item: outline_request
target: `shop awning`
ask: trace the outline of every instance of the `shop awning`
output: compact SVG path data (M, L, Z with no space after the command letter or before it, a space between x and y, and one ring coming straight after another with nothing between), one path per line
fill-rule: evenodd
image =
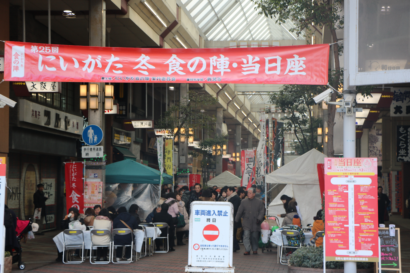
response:
M160 184L160 172L157 170L144 165L137 162L131 159L126 159L121 161L107 165L106 168L106 183L109 184L123 183L130 184ZM163 173L163 183L168 184L172 184L172 176Z
M136 161L136 157L131 151L126 148L114 146L114 148L124 156L124 159L131 159L135 161Z

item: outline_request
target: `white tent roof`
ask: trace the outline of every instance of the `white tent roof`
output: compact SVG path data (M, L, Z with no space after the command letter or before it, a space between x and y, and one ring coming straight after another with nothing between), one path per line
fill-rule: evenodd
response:
M323 165L324 161L325 155L315 149L313 149L275 171L266 176L265 179L266 183L281 184L308 185L318 185L317 164L322 163Z
M317 170L317 164L322 163L323 165L325 156L321 153L314 149L306 153L265 177L266 183L287 184L287 185L274 199L268 206L268 216L274 216L285 213L282 202L280 198L283 194L296 198L301 215L302 225L305 226L313 223L313 218L321 207L321 200Z
M229 171L225 171L208 182L208 186L216 186L220 187L229 186L240 186L240 183L241 179L230 172Z

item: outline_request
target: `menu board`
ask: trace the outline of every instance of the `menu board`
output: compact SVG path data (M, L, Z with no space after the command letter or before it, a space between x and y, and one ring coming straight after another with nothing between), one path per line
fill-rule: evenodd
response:
M401 256L400 235L400 229L396 227L395 232L393 237L390 234L389 228L379 228L380 245L381 253L381 266L382 270L397 271L401 271Z
M326 261L378 262L379 258L378 227L378 204L377 189L378 185L377 174L377 158L325 158L325 199Z
M102 190L103 182L99 181L89 181L92 179L87 179L84 186L84 207L87 208L94 208L95 205L102 205Z

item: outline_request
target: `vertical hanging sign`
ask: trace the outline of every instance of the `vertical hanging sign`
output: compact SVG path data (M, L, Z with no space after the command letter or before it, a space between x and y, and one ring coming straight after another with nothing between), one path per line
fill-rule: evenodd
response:
M377 158L325 158L325 225L326 234L325 238L326 252L326 261L363 262L378 262L379 258L378 225L378 199Z
M261 133L260 135L261 137L258 144L256 155L257 164L256 167L256 183L260 185L262 184L262 178L265 174L265 165L264 154L265 148L266 142L265 144L266 128L266 118L265 113L261 113L260 126L261 124Z
M66 204L67 212L72 206L78 209L80 213L84 213L84 204L83 169L83 162L76 162L72 163L65 163L65 173L66 195Z
M165 172L169 175L173 177L173 139L165 139L165 163L164 161L165 168Z
M253 171L254 173L255 159L255 150L242 150L241 153L242 157L241 155L242 170L243 170L241 186L247 187L249 182L250 182Z
M158 139L157 137L157 146L158 164L160 172L160 186L162 185L162 181L163 167L163 151L164 141L163 137L159 137Z

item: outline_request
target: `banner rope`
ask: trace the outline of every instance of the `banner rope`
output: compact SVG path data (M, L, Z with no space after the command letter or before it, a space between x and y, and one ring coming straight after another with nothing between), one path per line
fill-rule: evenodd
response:
M339 41L334 43L329 44L329 46L334 45L332 44L336 44L344 41L342 40Z
M4 80L3 78L0 82L0 84L4 82Z

